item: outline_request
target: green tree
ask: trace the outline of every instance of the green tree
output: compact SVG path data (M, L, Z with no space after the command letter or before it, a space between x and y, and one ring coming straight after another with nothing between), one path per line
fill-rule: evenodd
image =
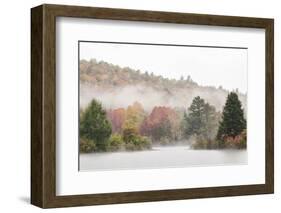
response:
M195 137L195 142L193 145L194 148L200 148L207 149L214 148L217 146L214 140L216 136L218 129L219 121L220 117L220 113L216 111L215 107L206 102L198 96L194 98L192 103L188 109L188 114L184 113L183 126L184 133L187 138L191 137Z
M95 143L93 140L86 139L81 137L79 143L79 148L80 152L84 153L88 153L92 152L96 150Z
M184 116L185 122L185 134L188 138L189 137L193 135L201 135L204 124L203 118L205 106L205 101L198 96L193 99L192 103L188 109L188 115L185 114Z
M209 140L211 140L215 139L218 130L220 115L220 113L216 111L215 107L209 104L210 103L205 103L204 108L203 117L202 115L203 123L204 124L202 128L203 128L202 132L204 137Z
M234 137L240 134L244 130L246 129L246 121L244 117L244 113L242 107L242 105L239 99L237 94L234 92L230 92L232 93L228 94L226 102L224 107L222 116L222 120L220 123L217 135L217 138L220 142L220 147L224 147L224 143L223 138L226 137Z
M112 131L110 122L108 121L106 117L106 113L103 109L101 104L95 100L92 100L88 107L89 108L86 108L81 117L80 124L80 135L81 137L95 142L95 147L96 151L106 151L108 140L110 136Z
M132 151L137 150L150 149L151 147L151 141L146 137L141 136L138 132L136 128L128 126L123 130L122 140L124 141L126 150Z
M114 134L110 136L108 144L108 150L111 151L116 151L124 149L124 142L121 135L118 134Z
M137 129L135 127L131 126L127 126L124 130L123 128L123 135L122 133L123 139L126 144L133 143L135 142L135 138L138 134Z

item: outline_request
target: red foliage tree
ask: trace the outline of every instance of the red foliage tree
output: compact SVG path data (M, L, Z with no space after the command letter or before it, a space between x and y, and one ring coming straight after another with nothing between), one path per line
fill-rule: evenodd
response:
M160 107L154 107L151 113L144 121L141 126L141 134L149 136L151 136L154 142L158 142L164 138L172 139L173 137L173 130L178 119L178 117L175 111L169 107L166 107L162 106Z
M110 110L107 112L107 116L109 120L110 120L112 125L112 129L113 133L121 133L123 124L124 124L126 117L126 110L123 108L117 108L119 109Z

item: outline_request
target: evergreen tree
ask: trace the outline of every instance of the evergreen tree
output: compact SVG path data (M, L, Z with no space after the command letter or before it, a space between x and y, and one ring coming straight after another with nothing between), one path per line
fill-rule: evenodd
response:
M192 103L188 109L188 113L189 112L187 116L185 115L186 124L185 129L185 135L188 137L192 135L200 135L202 132L202 128L204 124L203 122L203 118L205 103L204 99L202 99L198 96L194 98Z
M220 142L220 146L223 147L223 137L227 136L234 137L238 135L244 130L246 129L246 121L244 117L244 113L242 107L242 105L239 99L237 94L235 92L231 92L227 97L227 98L223 111L222 117L222 121L220 123L217 138Z
M96 101L97 100L92 100L92 101L88 107L83 113L81 117L80 124L80 135L81 137L92 141L95 143L96 151L106 151L107 145L107 143L112 131L110 122L107 119L105 110L103 110L101 104Z
M207 103L206 103L204 107L203 120L204 125L203 128L203 134L204 138L208 140L212 140L216 138L216 135L218 130L220 115L220 113L216 111L215 107Z
M186 112L184 115L184 123L185 135L188 137L193 135L198 136L199 136L203 139L209 141L213 140L216 136L219 121L220 113L216 112L216 111L215 107L206 102L198 96L193 99L193 101L191 105L188 109L189 112L187 116Z

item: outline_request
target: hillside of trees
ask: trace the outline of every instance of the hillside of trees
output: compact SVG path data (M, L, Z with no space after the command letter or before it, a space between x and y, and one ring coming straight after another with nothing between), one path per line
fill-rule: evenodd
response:
M171 145L188 144L194 149L245 149L247 145L246 140L247 135L246 132L245 106L241 100L246 100L245 95L241 94L236 91L232 92L227 91L221 88L207 87L200 86L194 82L190 78L178 80L171 80L127 68L121 68L105 62L98 62L94 59L89 62L81 60L80 69L81 74L80 89L80 100L83 99L84 103L80 105L80 152L86 152L123 151L133 151L149 149L154 145ZM132 93L119 97L117 94L124 88L140 85L141 84L146 85L144 93L147 97L142 100L138 94L135 97ZM156 94L145 94L149 90L158 93L165 94L164 98L170 98L175 101L166 103L166 99L151 103L150 95ZM179 90L186 91L181 93L181 101L182 105L180 105L177 99L172 99L174 92ZM209 93L208 99L199 94L206 94ZM219 105L217 100L223 101ZM113 102L110 101L112 96ZM119 102L115 101L120 98ZM223 97L218 96L223 94Z
M105 62L93 59L89 61L83 60L80 61L80 105L82 108L87 106L93 98L101 101L106 109L112 108L127 107L136 101L140 102L146 111L151 111L154 106L166 106L174 108L186 108L187 105L190 105L194 97L199 96L207 102L215 107L218 111L222 111L225 101L229 91L220 86L216 87L212 86L202 86L193 81L191 76L182 76L179 80L166 78L154 74L144 70L135 70L128 67L122 67ZM246 102L246 95L239 92L240 91L235 91L237 94L245 111L247 109ZM172 73L177 71L171 70Z

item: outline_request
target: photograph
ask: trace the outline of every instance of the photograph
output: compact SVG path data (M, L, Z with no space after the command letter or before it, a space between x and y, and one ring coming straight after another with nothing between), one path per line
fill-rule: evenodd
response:
M120 42L104 41L78 41L78 63L79 95L78 99L79 115L79 163L79 171L126 170L218 166L247 165L247 89L248 49L244 47L214 46L206 46L198 44L173 44Z

